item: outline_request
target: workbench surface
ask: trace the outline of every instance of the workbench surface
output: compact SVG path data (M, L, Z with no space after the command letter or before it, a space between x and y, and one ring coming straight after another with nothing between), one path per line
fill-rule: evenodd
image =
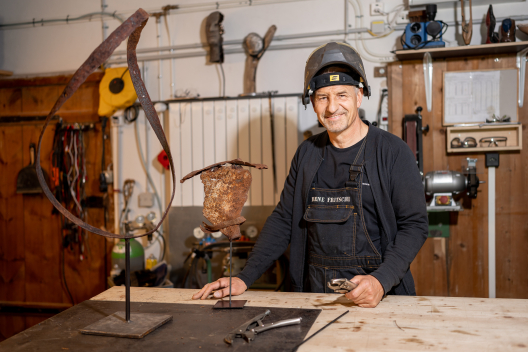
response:
M528 300L516 299L493 299L483 298L387 296L376 308L360 308L340 294L288 293L264 291L248 291L234 299L247 299L247 306L323 309L307 337L347 310L349 313L301 346L300 352L329 350L354 352L369 351L528 351ZM192 289L171 289L139 288L131 287L131 302L176 303L207 305L215 305L216 299L193 301L190 296L198 290ZM125 301L124 287L113 287L91 299L105 301Z

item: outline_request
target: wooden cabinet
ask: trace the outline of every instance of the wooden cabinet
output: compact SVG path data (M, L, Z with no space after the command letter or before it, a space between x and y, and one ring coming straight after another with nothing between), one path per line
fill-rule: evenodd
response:
M467 157L478 158L477 166L485 171L478 177L483 181L488 181L487 170L484 166L484 154L467 149L460 153L447 153L448 133L454 132L442 125L443 111L443 73L453 71L516 68L516 52L488 55L479 53L465 57L459 51L458 56L446 58L439 54L433 55L432 110L427 112L422 57L394 62L388 65L389 111L389 131L398 136L403 137L402 120L405 114L413 114L417 106L422 106L423 125L430 125L430 130L423 137L423 159L424 173L435 170L460 170ZM418 295L436 295L478 297L488 297L488 183L480 185L477 199L461 198L464 210L458 213L450 213L450 238L429 238L411 266L416 283ZM509 150L500 152L500 165L496 171L496 249L497 297L528 298L528 201L528 150ZM518 109L519 122L523 125L518 127L524 132L528 123L528 89L524 89L524 107ZM526 145L527 134L522 132L522 139L518 142ZM520 48L527 47L525 41Z

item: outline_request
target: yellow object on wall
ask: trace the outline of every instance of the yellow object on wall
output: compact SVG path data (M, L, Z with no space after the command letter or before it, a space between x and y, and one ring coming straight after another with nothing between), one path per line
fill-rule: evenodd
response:
M136 101L137 96L127 67L121 67L117 68L110 68L105 70L105 74L101 80L99 90L100 96L100 100L98 112L99 116L111 116L116 111L132 105ZM123 81L124 85L121 90L114 88L119 85L119 78ZM113 89L109 88L114 80Z

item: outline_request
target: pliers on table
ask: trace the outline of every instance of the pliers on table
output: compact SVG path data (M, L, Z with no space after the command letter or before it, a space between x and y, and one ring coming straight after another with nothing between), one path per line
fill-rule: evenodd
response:
M302 319L301 317L292 319L288 319L266 324L262 323L262 320L271 313L270 310L266 310L266 312L258 315L240 326L225 336L224 341L230 345L236 337L240 337L244 338L248 342L254 340L256 334L258 334L270 329L275 328L292 325L296 325L300 324Z
M331 280L327 283L328 287L338 293L346 294L356 288L358 285L352 282L345 278L340 278L338 279L333 279Z

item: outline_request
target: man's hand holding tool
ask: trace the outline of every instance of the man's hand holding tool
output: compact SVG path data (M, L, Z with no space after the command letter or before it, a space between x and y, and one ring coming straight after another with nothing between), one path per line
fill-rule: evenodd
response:
M377 306L383 297L384 293L384 290L379 281L374 277L370 275L356 275L352 280L342 279L333 279L328 282L328 287L339 293L344 293L346 298L353 301L356 304L361 307L368 308L373 308Z

